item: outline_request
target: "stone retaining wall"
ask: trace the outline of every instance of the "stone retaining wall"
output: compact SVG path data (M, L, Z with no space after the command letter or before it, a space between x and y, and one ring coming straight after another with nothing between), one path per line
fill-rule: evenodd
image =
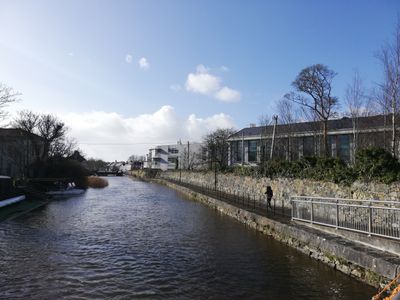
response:
M367 183L355 182L350 186L346 186L328 182L322 182L303 179L299 179L277 178L272 180L268 178L255 178L247 176L236 176L232 174L217 174L217 188L229 193L234 194L245 194L257 199L264 199L265 195L266 186L270 185L274 192L276 203L280 207L282 203L286 207L290 207L289 198L292 195L320 196L327 197L346 198L361 199L400 200L400 183L394 183L389 185L377 183ZM194 184L214 187L215 177L213 172L209 172L168 171L157 174L159 178L181 180L185 182L189 182Z

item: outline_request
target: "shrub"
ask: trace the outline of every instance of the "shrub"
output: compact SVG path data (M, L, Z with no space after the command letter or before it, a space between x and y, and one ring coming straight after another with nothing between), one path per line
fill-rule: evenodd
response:
M400 179L400 162L387 151L380 148L370 148L358 151L356 155L356 164L352 167L339 158L325 157L304 157L299 160L290 162L283 160L277 160L267 161L257 166L235 166L226 171L234 173L236 175L257 177L264 176L272 178L279 177L309 179L333 182L349 185L356 180L382 182L388 184Z
M102 188L107 187L109 183L108 182L106 179L96 176L91 176L87 177L87 186L93 188Z
M231 169L231 170L234 175L241 176L247 176L258 177L259 173L259 167L253 166L236 166L232 168ZM227 168L226 173L230 171Z
M371 181L373 180L382 182L387 184L395 181L399 179L400 168L400 164L398 160L394 157L389 152L384 149L380 148L370 148L358 151L356 155L356 163L354 167L354 171L356 172L359 179L366 181Z
M352 168L347 165L344 161L339 158L325 157L320 157L316 159L316 165L312 168L310 177L316 180L330 181L331 182L338 183L351 184L356 178Z
M77 187L83 188L87 188L87 182L86 178L89 174L88 170L84 167L77 161L64 158L53 158L44 162L36 164L32 167L36 170L37 177L48 178L68 178L72 179L75 183Z

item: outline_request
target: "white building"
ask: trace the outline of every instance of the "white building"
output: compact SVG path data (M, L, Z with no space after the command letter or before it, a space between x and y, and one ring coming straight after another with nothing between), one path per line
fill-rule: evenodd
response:
M176 144L172 145L160 145L148 150L150 152L146 155L146 159L144 163L144 168L155 169L159 169L164 171L168 170L179 169L198 169L203 167L205 159L205 156L203 152L203 148L201 143L192 143L188 142L184 144L180 142Z

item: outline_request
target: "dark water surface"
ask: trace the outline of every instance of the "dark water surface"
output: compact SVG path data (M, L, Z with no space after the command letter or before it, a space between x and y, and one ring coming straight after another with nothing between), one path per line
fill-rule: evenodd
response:
M54 201L46 207L11 221L0 223L0 299L370 299L375 290L344 275L300 253L198 203L183 199L174 191L158 185L117 177L109 178L110 186L102 190L88 190L86 194L76 198Z

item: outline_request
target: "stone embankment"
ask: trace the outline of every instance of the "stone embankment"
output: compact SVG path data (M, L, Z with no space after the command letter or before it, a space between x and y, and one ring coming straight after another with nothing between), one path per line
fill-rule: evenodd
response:
M397 275L400 271L400 259L398 255L361 244L342 236L294 222L284 218L272 217L265 217L193 191L187 188L171 183L168 179L179 179L179 172L163 172L153 176L151 180L178 190L191 199L204 203L217 211L233 218L296 249L342 272L376 287L382 286ZM303 190L295 194L308 194L313 190L315 195L338 196L332 193L336 189L334 184L326 184L328 190L324 190L314 182L314 189L310 186L301 188L298 180L298 187L292 185L287 187L282 183L291 184L286 179L276 179L276 180L244 178L228 175L220 175L218 186L229 192L246 187L250 193L252 188L262 190L266 184L270 184L281 193L292 193ZM181 179L191 183L207 185L213 184L214 174L210 173L199 173L181 172ZM145 171L137 171L131 174L142 179L149 180ZM348 197L348 194L340 194L341 197Z
M400 200L400 183L394 183L389 185L377 183L369 183L355 182L350 186L346 186L328 182L315 181L304 179L294 179L282 178L270 179L265 177L261 178L255 178L247 176L236 176L232 174L216 174L217 188L231 194L237 194L244 193L252 198L261 199L265 197L264 195L267 185L271 186L279 206L282 201L285 207L290 207L290 196L298 195L343 198L348 198L364 200L374 199L379 200ZM210 186L214 186L215 176L214 172L207 172L169 171L167 172L160 172L158 176L161 178L179 180L180 177L182 181L199 185Z

